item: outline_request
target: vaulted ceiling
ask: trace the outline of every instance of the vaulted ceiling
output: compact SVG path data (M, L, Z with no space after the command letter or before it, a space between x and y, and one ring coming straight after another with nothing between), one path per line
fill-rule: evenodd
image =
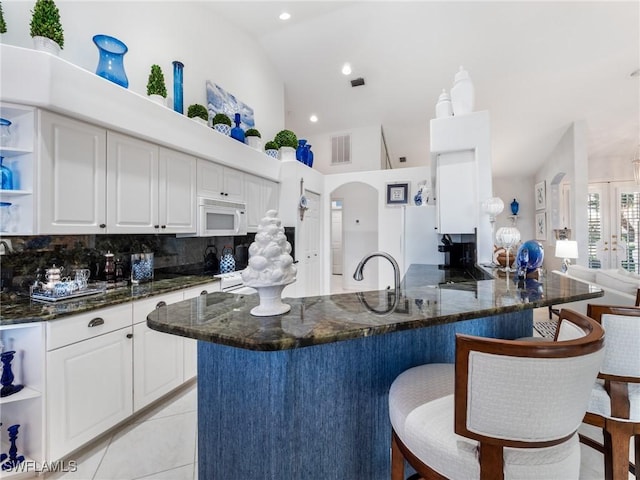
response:
M489 110L491 119L493 176L531 175L540 167L572 121L586 121L589 136L588 153L591 159L607 161L614 157L631 159L640 141L640 14L639 1L609 2L540 1L460 2L411 1L341 2L218 1L210 3L212 9L255 37L283 79L285 87L286 126L302 136L382 124L395 168L401 155L407 158L406 167L429 163L429 120L435 116L435 105L442 89L450 89L459 64L468 69L476 90L476 110ZM340 70L345 61L352 65L353 73L345 77ZM366 85L352 88L350 79L364 77ZM293 16L286 23L277 18L285 9ZM308 122L311 114L318 115L318 123Z

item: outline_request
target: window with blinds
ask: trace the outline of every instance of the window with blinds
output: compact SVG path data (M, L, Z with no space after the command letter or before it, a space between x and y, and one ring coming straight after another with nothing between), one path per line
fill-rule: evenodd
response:
M622 193L620 196L620 240L619 244L625 245L626 249L622 252L624 255L621 259L621 267L628 271L640 273L640 265L638 261L638 230L640 227L640 193L636 192L634 193Z
M597 255L597 244L602 238L601 204L601 200L600 193L588 193L588 268L601 268L601 262Z

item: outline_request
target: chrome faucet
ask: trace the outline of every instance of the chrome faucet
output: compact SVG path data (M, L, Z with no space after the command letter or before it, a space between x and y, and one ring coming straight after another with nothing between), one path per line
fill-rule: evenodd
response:
M353 278L357 281L363 280L363 269L366 263L372 258L377 256L385 258L390 262L394 270L394 288L397 293L400 288L400 274L399 267L397 262L390 254L381 251L377 251L366 255L358 264L354 273Z

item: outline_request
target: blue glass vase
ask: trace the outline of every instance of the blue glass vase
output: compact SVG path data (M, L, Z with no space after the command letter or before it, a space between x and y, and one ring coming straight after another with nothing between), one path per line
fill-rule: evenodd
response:
M240 126L241 121L241 117L240 113L236 113L234 117L235 127L232 128L230 134L231 137L243 143L244 143L245 139L245 135L244 131Z
M542 245L538 241L530 240L523 243L519 248L516 255L516 264L518 277L523 278L528 274L533 272L542 266L544 258L544 250Z
M121 41L113 37L105 35L94 35L93 40L99 51L99 62L96 70L96 74L104 78L125 88L128 88L128 79L124 70L123 59L128 50L127 46Z
M514 198L510 205L512 215L517 215L519 210L519 204L515 198Z
M304 163L310 167L312 167L313 166L314 154L310 147L313 146L309 144L305 145L309 148L307 150L307 154L306 163Z
M173 85L174 105L173 110L183 115L183 71L184 65L178 61L173 61L173 73L174 81Z
M0 184L0 189L5 190L14 190L13 178L13 174L11 170L3 164L3 157L0 156L0 173L1 177Z
M306 139L298 139L298 146L296 149L296 160L304 163L303 158L304 153L305 155L305 149Z

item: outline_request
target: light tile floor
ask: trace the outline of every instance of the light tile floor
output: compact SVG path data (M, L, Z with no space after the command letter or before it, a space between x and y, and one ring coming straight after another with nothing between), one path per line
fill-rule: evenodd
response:
M198 480L197 457L197 421L196 417L197 401L197 387L194 383L120 428L107 437L100 439L72 456L67 460L77 460L78 471L61 474L50 474L44 477L48 480ZM603 480L602 455L587 447L581 445L582 458L580 480ZM546 308L535 310L534 320L548 320ZM586 426L580 430L589 429L588 433L594 438L598 438L597 429Z

